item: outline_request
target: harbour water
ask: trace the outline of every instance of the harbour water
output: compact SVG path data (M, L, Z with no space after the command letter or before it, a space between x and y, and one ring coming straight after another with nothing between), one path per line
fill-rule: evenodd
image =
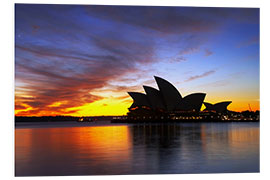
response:
M24 123L16 124L15 133L15 176L46 176L69 175L114 175L137 174L166 174L199 173L230 173L253 172L259 172L259 122L243 123L182 123L160 124L111 124L108 122L86 123L68 122L54 123Z

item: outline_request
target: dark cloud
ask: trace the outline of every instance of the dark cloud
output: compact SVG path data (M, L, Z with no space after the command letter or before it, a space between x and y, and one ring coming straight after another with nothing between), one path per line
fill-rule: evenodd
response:
M195 47L191 45L188 46L190 47L186 47L182 49L179 53L181 55L185 55L192 54L199 51L199 47Z
M127 104L132 104L133 100L130 98L126 99L124 99L120 102Z
M232 82L226 79L222 79L222 80L215 81L210 83L200 85L199 87L204 87L208 86L213 87L223 87L228 85Z
M170 61L170 63L181 62L187 61L187 59L186 58L182 56L180 56L170 59L169 63Z
M221 25L224 20L228 19L232 19L232 20L236 18L240 21L249 21L258 23L258 13L259 9L251 8L225 8L203 7L151 7L129 6L85 6L86 11L88 12L90 16L117 21L126 24L128 24L143 28L143 29L147 28L151 30L158 31L167 34L173 33L200 32L207 32L215 30L217 26Z
M131 91L136 91L138 90L138 86L136 85L131 86L133 85L110 85L109 83L106 87L110 89L111 92L123 92L125 93Z
M203 73L199 75L192 76L185 80L185 82L191 81L194 80L208 76L215 73L217 71L213 70L210 70L212 71L208 71Z
M15 109L18 110L22 110L28 108L20 104L15 104Z
M185 16L179 13L179 9L171 7L171 8L158 7L154 7L120 6L85 6L86 11L88 12L90 16L94 16L94 17L112 20L125 24L127 24L142 28L145 31L150 31L152 30L164 33L176 33L188 31L193 30L191 31L201 30L209 27L203 25L204 23L198 19Z
M179 46L179 56L185 58L185 56L196 53L199 53L201 49L201 46L207 42L207 40L197 35L191 35L181 38L180 41L182 42Z
M259 37L258 36L254 36L238 44L237 47L240 48L245 47L256 44L259 44Z
M39 30L40 26L36 25L32 25L32 32L35 33Z
M127 95L116 97L114 98L117 99L123 100L128 98L129 100L130 98L130 97L127 93Z
M205 49L205 56L207 57L212 55L214 53L208 49Z

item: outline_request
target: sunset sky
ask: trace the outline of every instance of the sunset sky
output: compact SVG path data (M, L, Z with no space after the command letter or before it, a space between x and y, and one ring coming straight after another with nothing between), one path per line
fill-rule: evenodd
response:
M125 115L132 103L132 99L126 92L131 91L144 92L142 85L157 87L153 76L159 76L171 82L180 92L182 96L197 92L206 93L205 102L216 103L220 101L233 101L228 107L229 110L237 111L248 110L250 105L252 110L259 110L259 8L210 8L188 7L154 7L132 6L104 6L82 5L47 5L15 4L15 115L24 116L62 115L86 116L107 115Z

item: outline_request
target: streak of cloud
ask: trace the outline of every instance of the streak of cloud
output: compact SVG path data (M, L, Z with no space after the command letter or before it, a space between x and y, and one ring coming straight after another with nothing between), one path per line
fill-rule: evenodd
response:
M208 71L203 73L199 75L192 76L185 80L185 82L187 82L202 78L210 75L215 73L217 71L213 70L210 70L212 71Z
M250 46L255 44L259 44L259 37L257 36L253 37L252 37L242 42L237 45L237 48L240 48Z
M205 56L207 57L212 55L214 53L208 49L205 49Z

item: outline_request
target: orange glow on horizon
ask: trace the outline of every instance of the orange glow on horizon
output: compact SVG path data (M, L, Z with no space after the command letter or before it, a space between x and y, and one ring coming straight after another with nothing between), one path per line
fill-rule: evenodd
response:
M127 115L128 109L131 105L133 101L131 97L127 96L126 92L108 93L103 94L103 92L93 94L95 95L103 97L103 99L99 100L80 106L68 108L63 107L70 102L64 101L58 101L46 106L47 107L42 107L40 111L30 106L20 102L19 100L15 100L15 104L26 108L22 109L15 109L15 116L57 116L61 115L70 116L110 116ZM260 103L259 99L256 94L246 93L238 94L240 93L230 93L225 97L217 93L209 92L205 98L204 102L208 102L214 104L223 101L232 101L232 103L228 106L228 110L235 111L239 112L249 110L249 104L252 111L260 110ZM205 105L202 105L201 110L205 109ZM230 96L232 98L226 98Z
M15 115L18 116L55 116L59 115L74 116L111 116L126 115L128 111L128 109L131 105L132 104L132 100L130 100L130 103L126 103L115 101L110 102L109 100L101 100L95 102L78 107L70 108L66 109L67 113L63 114L61 114L58 112L51 111L47 111L45 110L38 113L32 114L28 112L34 109L30 107L22 110L15 110ZM255 111L260 110L260 106L259 101L255 101L253 102L233 102L228 106L228 110L235 111L239 112L249 110L248 104L250 104L252 112L253 111ZM73 110L77 112L72 113L68 113L69 111L73 111ZM202 111L205 107L203 104L201 109Z

